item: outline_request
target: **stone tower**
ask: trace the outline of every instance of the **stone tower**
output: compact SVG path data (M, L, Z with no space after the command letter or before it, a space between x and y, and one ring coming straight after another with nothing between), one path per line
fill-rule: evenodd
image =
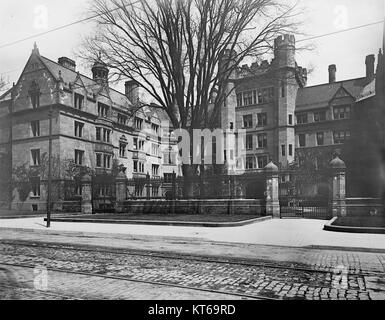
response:
M277 95L276 100L276 118L277 124L276 129L275 140L276 150L273 154L273 160L285 167L290 163L294 161L295 151L295 108L297 92L299 87L298 76L298 70L303 75L307 73L306 69L298 68L295 61L295 39L294 35L286 35L276 38L274 44L274 57L273 66L275 70L274 75L274 80L276 89L275 94ZM300 78L305 81L303 77Z

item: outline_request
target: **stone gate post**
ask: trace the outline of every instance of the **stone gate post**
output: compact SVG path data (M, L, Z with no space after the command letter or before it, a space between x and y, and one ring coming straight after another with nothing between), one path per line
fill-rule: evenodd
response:
M266 176L266 215L271 215L275 218L280 218L280 213L279 194L278 167L271 161L264 169Z
M117 176L115 180L116 199L115 204L115 211L121 214L124 210L123 209L123 203L127 198L127 180L128 180L125 174L121 171Z
M81 205L81 209L83 214L92 214L93 209L92 206L92 196L91 179L90 175L86 174L81 179L82 196Z
M345 181L346 177L346 166L344 162L336 155L330 163L332 173L331 180L331 188L332 192L331 201L331 206L333 217L346 216L346 185Z

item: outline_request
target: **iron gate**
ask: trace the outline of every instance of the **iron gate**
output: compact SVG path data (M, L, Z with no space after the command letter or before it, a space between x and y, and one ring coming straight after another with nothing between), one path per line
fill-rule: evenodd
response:
M330 207L327 199L318 198L320 199L312 198L308 199L304 198L303 199L295 198L280 198L280 218L297 218L320 219L331 219L332 215Z

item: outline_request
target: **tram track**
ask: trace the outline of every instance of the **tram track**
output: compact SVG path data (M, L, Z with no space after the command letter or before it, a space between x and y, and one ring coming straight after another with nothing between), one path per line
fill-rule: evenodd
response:
M155 281L150 281L133 279L129 279L125 277L99 274L67 270L58 268L46 267L47 271L50 271L68 274L78 275L92 277L125 281L130 282L149 284L159 286L169 287L204 292L233 296L241 297L250 299L263 300L271 300L275 301L280 299L269 297L257 295L250 295L233 292L227 292L225 291L208 289L167 283ZM10 263L0 262L0 265L9 267L24 268L33 269L36 267L34 265ZM80 300L84 298L71 297L67 295L62 295L50 292L40 290L36 290L37 292L58 297L63 297L75 300ZM18 286L17 285L16 289L23 289L31 291L35 291L33 289L25 288ZM0 283L0 287L6 287L14 289L16 287L1 285Z
M62 243L51 243L47 242L41 243L37 242L13 241L8 241L0 240L0 244L22 246L36 248L57 249L73 251L80 251L92 253L96 252L114 254L136 256L163 259L186 260L209 263L227 264L229 265L248 266L297 271L327 274L333 272L332 268L319 268L317 269L303 265L299 266L291 262L281 263L275 262L271 263L264 260L250 259L226 258L226 259L218 257L198 255L170 252L161 252L142 250L115 248L111 248L99 246L87 245L70 245ZM385 277L384 273L366 271L354 272L347 271L346 275L357 276L376 276Z

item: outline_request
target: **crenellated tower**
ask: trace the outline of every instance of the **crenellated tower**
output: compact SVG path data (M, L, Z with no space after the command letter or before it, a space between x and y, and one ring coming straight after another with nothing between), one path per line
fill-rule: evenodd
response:
M284 167L294 161L295 153L295 109L297 92L299 87L306 86L307 78L307 70L297 66L295 59L296 45L294 35L290 35L286 34L275 39L274 46L274 58L272 65L274 69L274 79L276 90L276 119L277 123L275 136L277 149L274 153L273 160L278 162Z

